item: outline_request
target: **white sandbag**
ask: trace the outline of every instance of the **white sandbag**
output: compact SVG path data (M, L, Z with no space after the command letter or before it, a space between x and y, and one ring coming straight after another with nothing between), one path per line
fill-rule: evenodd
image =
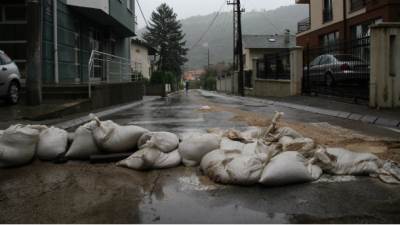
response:
M4 131L5 130L0 130L0 137L3 135Z
M131 155L131 156L117 163L117 166L127 167L128 168L138 170L162 169L170 168L178 166L181 162L181 158L178 151L176 150L172 152L168 153L164 153L157 149L151 148L144 148Z
M263 154L270 154L273 156L278 153L278 151L275 147L274 145L267 146L259 140L256 141L256 142L244 145L244 147L242 151L242 153L246 155Z
M64 130L54 127L50 127L40 133L38 145L37 150L37 155L39 159L44 160L53 160L62 155L66 152L67 148L68 140L68 134L69 133Z
M149 132L148 130L141 127L135 126L121 126L117 124L112 121L101 121L95 117L94 119L98 126L94 128L93 133L94 138L99 148L105 152L112 153L117 153L126 152L133 149L137 147L138 139L144 134Z
M238 141L234 141L226 137L221 139L220 147L219 148L223 150L243 150L246 144Z
M201 162L200 167L204 174L208 177L215 182L223 184L229 184L231 180L230 176L227 171L226 168L227 165L233 158L238 157L242 154L240 150L225 150L219 149L210 152L204 156Z
M326 149L321 149L316 152L315 156L318 160L318 164L325 172L337 175L366 175L375 174L379 173L380 161L378 157L372 154L368 153L357 153L349 151L345 149L339 148L328 148Z
M272 142L276 141L279 141L281 138L286 136L294 139L301 138L303 138L303 136L299 133L293 129L289 127L284 127L277 129L278 130L274 133L269 135L270 136L265 139Z
M260 179L260 183L269 186L279 186L297 183L301 183L314 181L318 179L322 174L322 170L318 166L308 165L304 157L298 152L288 151L280 154L271 159L271 160L264 169Z
M293 138L289 136L284 136L279 139L279 142L280 144L281 142L283 151L297 151L306 152L311 150L315 148L315 143L312 139L308 138Z
M226 167L226 171L229 176L229 184L248 185L252 185L258 183L264 168L268 160L268 154L257 154L247 155L241 154L241 155L234 157L227 163Z
M65 156L70 159L84 160L89 159L91 155L100 154L99 148L98 148L92 133L93 130L97 125L95 121L93 121L79 127L75 132L75 136L71 145Z
M201 161L204 155L216 149L219 149L220 145L220 139L217 135L211 134L196 134L186 138L180 143L179 148L179 152L182 158L183 164L186 166L194 166L198 165Z
M37 144L41 130L35 126L13 125L4 131L0 138L0 168L8 167L17 166L23 165L29 163L34 157Z
M179 145L179 139L177 135L172 133L166 132L150 132L142 135L138 141L138 145L139 149L146 148L155 148L161 151L161 152L168 153L172 151L177 149Z
M255 127L251 127L246 130L247 131L241 132L242 137L248 140L251 140L261 138L261 137L265 131L265 128Z

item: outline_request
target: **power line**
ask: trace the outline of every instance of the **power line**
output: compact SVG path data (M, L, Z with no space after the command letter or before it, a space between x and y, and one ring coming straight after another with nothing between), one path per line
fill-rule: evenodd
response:
M144 14L140 4L139 1L140 0L138 0L136 1L139 9L144 20L147 27L149 26L146 18Z
M195 43L189 50L191 50L198 46L201 42L205 36L210 30L212 26L213 26L221 12L225 5L225 0L223 2L223 3L216 14L211 22L207 28L200 37Z

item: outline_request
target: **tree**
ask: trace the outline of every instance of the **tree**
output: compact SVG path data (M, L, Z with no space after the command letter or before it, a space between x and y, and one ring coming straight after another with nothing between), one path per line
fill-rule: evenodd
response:
M185 46L187 41L184 41L185 35L182 30L182 25L177 19L177 14L167 4L163 3L152 13L150 22L146 32L144 33L143 38L152 46L158 49L159 55L160 56L157 62L156 62L158 69L164 73L169 72L174 73L177 78L180 78L182 72L181 68L187 60L186 55L188 50Z

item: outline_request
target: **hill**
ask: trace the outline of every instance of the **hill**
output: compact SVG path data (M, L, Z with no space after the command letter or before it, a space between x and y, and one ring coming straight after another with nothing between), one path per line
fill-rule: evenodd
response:
M212 64L224 61L227 62L232 62L233 47L232 38L233 29L232 12L222 12L219 16L210 30L197 47L191 49L188 53L188 57L189 61L185 64L185 69L195 69L204 67L207 63L207 49L204 44L207 43L210 49L210 60ZM297 22L308 16L308 7L305 5L291 5L278 8L274 10L266 11L251 11L243 14L243 34L279 34L283 33L285 29L289 29L293 35L297 30ZM190 48L198 41L200 37L207 28L217 13L213 13L208 15L192 17L182 20L183 30L186 33L187 47Z

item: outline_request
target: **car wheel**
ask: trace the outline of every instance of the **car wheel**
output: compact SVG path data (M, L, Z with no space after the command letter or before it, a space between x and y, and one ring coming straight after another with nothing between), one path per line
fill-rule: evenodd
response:
M335 86L335 81L332 75L333 74L328 73L326 74L325 75L325 83L327 87L331 87Z
M8 98L7 100L9 104L17 104L19 100L19 86L17 82L13 81L10 85L8 91Z

